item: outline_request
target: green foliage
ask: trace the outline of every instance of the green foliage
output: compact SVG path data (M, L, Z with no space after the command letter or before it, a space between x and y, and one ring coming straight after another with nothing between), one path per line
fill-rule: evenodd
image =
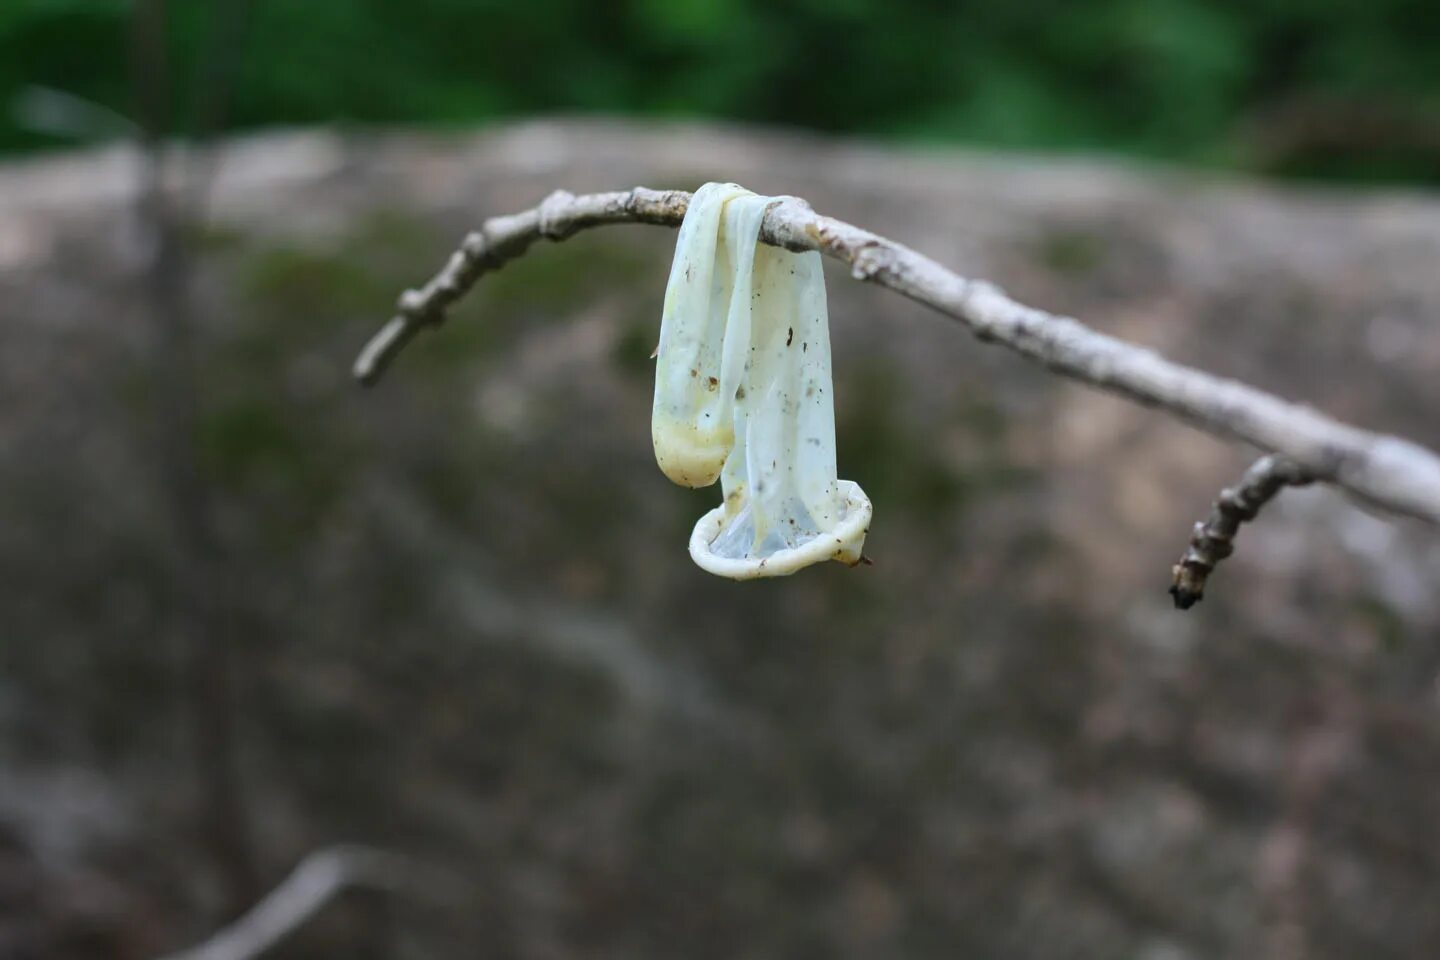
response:
M214 5L170 3L175 126L194 130L216 62L241 49L229 125L386 123L459 124L549 111L716 117L930 141L962 141L1023 148L1103 149L1296 173L1434 179L1440 75L1433 39L1440 29L1440 7L1431 0L1314 3L1309 0L965 0L803 0L782 4L751 0L529 0L370 0L364 4L249 0L240 32L218 24ZM60 90L124 113L132 112L127 23L131 5L120 0L9 0L0 7L0 105L34 84ZM0 120L0 151L56 143L8 109ZM1364 124L1336 122L1351 115L1367 118Z

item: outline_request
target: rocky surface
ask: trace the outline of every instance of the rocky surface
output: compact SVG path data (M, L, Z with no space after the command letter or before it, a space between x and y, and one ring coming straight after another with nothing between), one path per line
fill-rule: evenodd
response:
M831 566L777 582L733 584L702 575L684 555L689 527L719 494L671 487L653 466L649 443L650 360L673 234L650 227L608 228L535 252L491 279L369 393L348 382L348 363L402 288L425 278L468 227L563 187L576 191L732 179L887 234L1032 303L1371 427L1440 445L1440 197L1283 188L1091 161L913 152L746 130L547 121L464 136L277 134L225 146L202 227L193 229L197 470L213 501L220 610L203 642L228 649L245 848L268 886L309 850L340 839L375 843L454 870L476 888L464 907L346 898L298 936L286 955L593 957L1427 958L1440 935L1440 535L1420 524L1370 516L1326 488L1288 491L1249 529L1195 611L1174 612L1164 589L1191 525L1255 454L1045 373L890 294L830 274L841 474L861 482L876 504L868 569ZM162 476L161 342L142 280L148 236L135 217L136 158L118 150L13 163L0 172L0 957L139 957L194 941L220 922L230 902L192 746L197 718L173 615L187 560Z

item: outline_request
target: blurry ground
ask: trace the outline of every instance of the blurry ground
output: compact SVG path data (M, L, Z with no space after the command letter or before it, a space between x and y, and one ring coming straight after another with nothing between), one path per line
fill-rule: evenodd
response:
M1440 197L1306 192L1085 164L917 154L726 129L540 124L451 139L291 134L234 143L224 159L198 249L199 467L214 496L236 690L242 804L261 881L273 884L307 851L334 840L367 841L454 869L476 886L463 908L347 898L280 952L285 956L1219 958L1433 957L1440 932L1440 537L1418 525L1372 518L1324 488L1289 492L1249 530L1196 611L1172 612L1164 588L1191 524L1251 456L1151 413L1059 381L894 296L831 274L841 470L875 500L869 569L830 565L784 581L736 584L702 575L684 554L689 528L717 493L672 488L653 465L648 434L651 352L674 233L650 227L610 228L541 249L492 278L369 393L350 385L349 361L403 287L425 279L467 227L548 193L733 179L885 233L1035 304L1367 425L1440 446ZM0 957L139 957L194 941L216 926L224 897L202 817L176 635L173 511L159 492L156 346L138 275L146 253L132 214L133 160L118 152L40 160L0 170Z

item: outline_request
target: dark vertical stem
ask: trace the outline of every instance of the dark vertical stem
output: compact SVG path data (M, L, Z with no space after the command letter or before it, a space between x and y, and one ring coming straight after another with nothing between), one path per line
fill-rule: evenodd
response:
M193 140L197 148L185 189L190 221L204 221L212 181L218 166L217 155L207 147L227 126L232 98L239 71L247 26L248 0L211 0L211 15L206 55L203 59L201 79L197 85L193 133Z
M134 10L132 45L134 83L145 157L139 212L151 249L144 282L154 328L159 469L175 535L172 626L179 638L184 701L200 804L199 823L203 843L223 881L226 914L237 912L256 897L260 890L242 792L237 749L231 608L225 589L224 559L216 531L210 490L200 470L197 439L197 409L200 400L190 286L191 261L185 246L185 211L167 189L164 138L170 127L171 74L167 49L167 10L165 0L137 0Z

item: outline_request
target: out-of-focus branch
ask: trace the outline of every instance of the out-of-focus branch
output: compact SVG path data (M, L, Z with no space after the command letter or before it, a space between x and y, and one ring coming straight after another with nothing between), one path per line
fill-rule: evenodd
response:
M464 885L456 878L421 865L404 856L360 846L339 845L312 852L280 884L237 920L195 947L165 956L160 960L251 960L264 954L302 926L332 900L349 889L366 889L409 896L426 901L457 901Z
M875 282L960 321L980 339L998 343L1065 376L1163 410L1214 435L1245 441L1289 459L1315 480L1331 484L1387 511L1440 523L1440 455L1402 438L1364 431L1258 389L1172 362L1149 350L1094 331L1076 320L1018 304L992 283L964 278L905 246L849 224L817 214L800 198L781 198L768 209L760 231L763 242L795 251L816 250L849 265L854 278ZM637 189L577 196L559 190L533 209L488 220L468 236L440 272L421 288L402 294L396 315L365 345L353 369L360 382L372 384L419 330L443 322L447 310L484 275L523 254L539 239L563 240L579 230L610 224L635 223L679 226L689 205L689 192Z
M1233 553L1235 536L1241 524L1254 520L1260 510L1284 487L1310 484L1315 478L1294 462L1272 455L1261 458L1250 467L1236 486L1224 488L1214 504L1206 521L1196 523L1187 549L1173 569L1173 583L1170 592L1177 609L1188 609L1203 598L1207 579L1217 564Z
M194 205L168 187L166 138L172 131L172 97L176 84L167 42L170 9L165 0L138 0L133 10L131 47L134 92L144 159L136 212L149 247L144 279L149 319L153 325L156 413L156 462L176 538L173 561L171 610L179 644L181 681L199 796L199 832L223 883L224 914L230 917L259 891L240 771L234 695L233 630L224 553L215 523L213 491L200 469L197 417L201 389L195 337L197 325L191 285L194 264L185 239ZM216 90L209 92L218 112L228 92ZM232 38L228 49L217 44L216 56L232 57L236 48ZM217 15L229 4L215 3Z

